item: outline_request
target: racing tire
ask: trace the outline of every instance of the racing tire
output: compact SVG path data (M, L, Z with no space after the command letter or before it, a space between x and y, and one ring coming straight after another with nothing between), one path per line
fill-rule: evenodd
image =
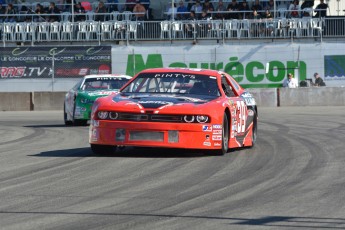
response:
M257 117L256 113L254 113L254 117L252 131L252 137L251 135L252 141L252 146L251 144L250 148L253 148L255 145L257 138Z
M73 116L73 125L76 126L86 126L87 124L87 120L80 119L76 119L74 118L75 116L75 109L76 107L74 103Z
M228 152L229 146L229 121L228 117L226 113L225 112L223 117L222 132L222 148L220 149L214 150L214 155L221 156L222 156Z
M65 107L65 103L64 106L64 123L66 126L70 126L74 124L72 123L74 122L67 120L67 113Z
M117 146L107 145L101 145L95 144L91 144L91 149L94 154L99 155L107 155L115 153Z

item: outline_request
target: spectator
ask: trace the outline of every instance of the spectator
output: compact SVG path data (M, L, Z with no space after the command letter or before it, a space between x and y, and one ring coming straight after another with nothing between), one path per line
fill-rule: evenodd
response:
M263 31L263 26L261 22L260 24L261 15L254 9L251 14L249 18L253 20L251 24L251 33L253 37L258 37L262 35Z
M41 15L45 13L42 5L38 3L36 6L35 12L33 12L37 15L33 17L33 21L36 22L41 22L45 21L44 17Z
M288 15L289 18L300 18L301 16L301 9L299 5L299 1L298 0L294 0L290 5L288 11L287 15Z
M308 8L312 8L314 5L314 0L306 0L302 3L301 8L301 9Z
M179 2L179 6L177 8L177 19L179 20L183 20L187 18L187 14L188 10L186 6L185 6L183 1L182 0Z
M65 0L64 7L64 11L69 12L71 12L72 6L72 0Z
M253 4L251 9L256 11L257 13L261 15L263 14L262 9L263 11L263 7L261 5L259 0L255 0L255 2Z
M1 6L3 5L1 4L0 3L0 23L4 22L5 17L3 16L1 16L2 15L6 14L6 10L5 7Z
M243 11L243 13L240 12L239 14L239 18L242 19L248 19L250 14L250 10L246 0L243 0L242 4L239 7L239 11Z
M168 20L172 20L172 16L174 13L174 19L177 19L177 10L176 3L174 3L173 8L171 4L169 4L169 7L167 13L167 18Z
M239 13L235 11L239 11L239 7L240 7L238 3L237 4L237 0L232 0L231 4L228 5L227 10L228 11L233 13L229 13L228 16L229 19L238 19L239 17L238 15Z
M215 19L225 19L225 15L224 13L226 10L226 8L223 2L223 0L219 0L218 3L216 10L218 13L215 14Z
M136 0L126 0L125 6L125 10L128 11L134 12L133 11L133 10L136 4Z
M146 10L149 10L150 6L150 0L141 0L141 4L144 6Z
M313 82L313 86L326 86L325 82L323 80L318 73L316 73L314 74L315 82L314 84Z
M107 0L108 4L109 13L110 12L118 11L118 0Z
M209 14L213 12L214 10L213 4L209 2L211 1L209 0L205 0L205 1L202 7L202 10L207 12L207 14Z
M315 9L316 13L315 17L319 18L320 17L325 17L327 16L327 12L328 4L324 3L324 0L320 0L320 4L317 5Z
M144 20L145 18L146 11L145 7L141 4L140 0L136 0L136 3L133 9L134 17L135 15L135 20Z
M49 8L48 9L47 14L51 14L52 15L48 17L48 21L51 22L55 22L59 21L60 18L59 13L60 15L60 11L56 6L54 2L50 2Z
M273 11L274 9L274 0L269 0L266 4L264 8L266 10Z
M274 34L274 30L275 28L273 18L274 18L270 11L271 10L266 9L264 16L264 17L267 21L265 26L266 28L266 35L270 35L273 36Z
M296 79L295 79L291 73L289 73L288 76L288 78L284 80L283 85L283 87L290 88L296 88L298 87L298 83Z
M187 7L188 12L190 12L191 8L193 5L193 0L185 0L185 3Z
M196 14L197 15L201 13L202 11L202 5L200 4L200 0L196 0L195 4L191 7L191 11L194 11Z
M16 16L15 16L17 13L15 9L14 8L12 3L9 3L7 6L5 13L6 14L5 18L5 22L16 22Z
M104 3L105 2L100 1L97 8L95 10L95 15L96 13L95 20L96 21L105 21L106 15L105 15L107 12L107 8Z
M190 12L189 16L187 20L189 21L189 23L185 25L185 29L187 36L191 37L190 36L195 32L195 23L196 25L195 21L197 20L196 13L194 11L190 11Z
M74 8L75 20L75 21L79 22L77 21L85 21L86 19L86 12L83 6L82 7L80 2L79 2L77 3L76 3Z

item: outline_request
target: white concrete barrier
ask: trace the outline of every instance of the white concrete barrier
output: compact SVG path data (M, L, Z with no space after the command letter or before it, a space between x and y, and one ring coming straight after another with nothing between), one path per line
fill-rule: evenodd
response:
M63 105L66 92L34 92L33 94L32 92L33 100L32 98L33 104L33 109L36 110L40 111L47 110L63 110Z
M32 110L32 100L31 102L32 97L31 93L24 92L20 93L0 92L0 110L3 111L28 111Z
M258 106L269 107L277 107L278 100L277 93L277 89L275 88L262 88L260 89L248 89L248 90L254 97Z
M339 106L345 106L345 87L308 87L306 88L299 88L295 89L283 88L280 89L279 102L280 100L280 106Z
M256 100L258 107L275 107L279 106L283 107L288 106L345 106L345 87L312 87L308 88L301 88L293 89L283 88L275 89L277 88L247 89L253 95ZM63 110L64 99L66 92L31 92L33 93L25 92L2 92L0 95L0 111L25 111L36 110L40 111L47 110Z

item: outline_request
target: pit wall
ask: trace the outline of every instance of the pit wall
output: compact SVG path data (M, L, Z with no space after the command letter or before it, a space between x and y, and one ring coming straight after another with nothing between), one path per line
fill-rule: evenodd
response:
M313 88L301 88L293 89L281 88L259 89L249 89L248 91L253 94L253 95L256 100L258 107L277 107L300 106L345 106L345 87L315 87ZM55 110L63 110L64 99L66 92L4 92L0 94L0 111L32 111Z

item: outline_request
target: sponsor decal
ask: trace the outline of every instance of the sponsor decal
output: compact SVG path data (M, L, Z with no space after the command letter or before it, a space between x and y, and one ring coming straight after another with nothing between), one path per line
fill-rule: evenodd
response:
M92 92L88 93L88 96L92 96L105 95L109 95L117 91L99 91L101 92L97 91L99 92Z
M218 124L216 124L212 126L214 130L215 129L222 129L222 125Z
M217 146L215 147L220 146L221 146L221 142L214 142L214 146Z
M210 139L210 135L206 135L205 138L206 140L204 141L209 141Z
M174 104L172 102L160 101L138 101L138 103L143 104L156 104L163 105Z
M248 116L253 116L254 115L254 111L252 110L248 110Z
M222 136L220 135L213 135L212 138L212 140L222 140Z
M209 142L204 142L203 145L206 146L211 146L211 143Z
M212 132L212 126L210 125L203 125L202 127L202 131L207 132Z
M213 130L213 134L222 134L222 129L218 130Z

